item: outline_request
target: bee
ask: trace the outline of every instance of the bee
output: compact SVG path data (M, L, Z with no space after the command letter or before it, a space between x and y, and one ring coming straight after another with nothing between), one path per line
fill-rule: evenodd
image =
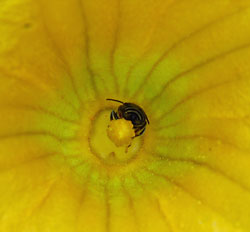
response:
M146 128L146 125L149 124L149 121L147 116L143 109L137 105L133 103L128 103L113 99L105 99L109 101L113 101L121 103L122 105L119 106L117 112L116 112L113 110L110 115L110 120L115 120L119 119L124 118L124 119L132 122L134 131L135 133L135 137L139 136L143 134Z

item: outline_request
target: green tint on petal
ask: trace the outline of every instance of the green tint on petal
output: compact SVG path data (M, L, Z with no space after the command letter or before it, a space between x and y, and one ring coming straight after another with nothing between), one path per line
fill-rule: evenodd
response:
M250 13L248 0L210 0L205 2L200 0L131 0L127 1L107 0L72 0L54 1L14 0L0 2L0 184L0 230L24 232L30 231L93 232L168 232L247 232L250 228L250 181L249 168L250 162L249 101ZM110 113L117 110L121 103L105 100L109 98L134 103L143 108L150 121L143 135L131 139L131 146L116 147L107 134L107 129L110 125Z

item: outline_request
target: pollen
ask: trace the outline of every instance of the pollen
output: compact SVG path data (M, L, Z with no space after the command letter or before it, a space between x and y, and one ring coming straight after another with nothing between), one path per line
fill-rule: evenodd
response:
M135 135L132 122L124 119L117 119L119 120L114 120L110 121L110 123L107 129L107 134L110 139L117 147L124 146L129 146L131 143L132 139Z

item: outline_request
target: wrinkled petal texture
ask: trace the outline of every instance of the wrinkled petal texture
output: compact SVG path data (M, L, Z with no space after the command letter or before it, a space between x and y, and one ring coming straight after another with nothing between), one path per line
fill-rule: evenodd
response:
M212 232L236 232L250 231L250 38L250 0L52 0L0 0L0 231L7 232L55 231L66 232ZM102 126L94 126L98 113L116 108L119 104L105 100L110 97L126 102L133 102L143 107L150 121L143 136L135 139L141 145L134 158L117 163L106 163L105 149L106 144L103 139ZM103 158L95 154L90 144L93 138L96 148Z

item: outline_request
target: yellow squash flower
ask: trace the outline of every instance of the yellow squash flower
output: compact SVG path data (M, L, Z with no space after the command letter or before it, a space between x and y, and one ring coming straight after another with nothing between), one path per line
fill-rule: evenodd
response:
M0 0L0 232L203 232L250 232L250 0L53 0ZM124 102L131 102L143 108L150 122L143 135L136 137L130 122L122 119L110 123L110 116L122 103L106 100L108 97Z

